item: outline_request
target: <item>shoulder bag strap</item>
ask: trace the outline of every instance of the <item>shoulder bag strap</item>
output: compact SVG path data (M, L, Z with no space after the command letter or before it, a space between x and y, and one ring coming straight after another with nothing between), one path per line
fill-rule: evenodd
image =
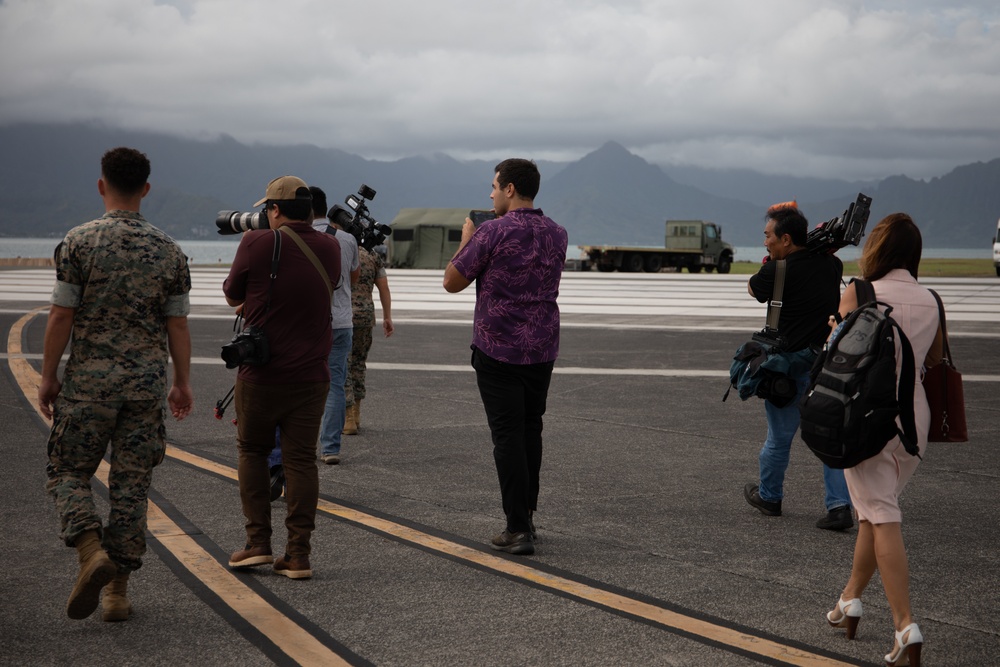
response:
M333 297L333 289L331 281L327 272L316 255L294 230L287 228L287 226L283 226L278 229L287 233L292 240L296 243L323 278L325 284L332 300Z
M949 341L947 331L945 311L942 300L936 291L929 289L937 302L939 311L939 323L942 333L942 358L950 363L952 362Z
M766 324L769 329L778 330L778 326L780 318L780 312L783 305L782 299L785 280L786 259L777 260L775 276L775 282L772 297L768 304Z

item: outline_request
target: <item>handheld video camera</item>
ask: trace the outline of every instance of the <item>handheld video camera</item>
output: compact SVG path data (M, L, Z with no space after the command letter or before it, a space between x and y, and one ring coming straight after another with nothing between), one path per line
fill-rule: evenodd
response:
M341 227L355 237L359 246L369 250L384 243L387 236L391 235L392 230L390 226L380 223L371 216L366 202L375 199L376 191L363 183L357 193L349 195L345 198L345 205L336 204L328 210L327 218Z
M869 215L872 198L860 193L856 201L850 204L842 216L820 224L807 234L806 248L813 254L831 254L848 245L857 246L864 234Z

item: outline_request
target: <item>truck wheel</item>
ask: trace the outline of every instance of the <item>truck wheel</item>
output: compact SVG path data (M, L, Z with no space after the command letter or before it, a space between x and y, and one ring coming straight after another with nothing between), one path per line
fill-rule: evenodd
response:
M731 267L731 259L727 257L723 257L720 261L718 265L718 273L722 274L726 274L730 273Z
M693 274L699 273L703 270L701 265L689 265L688 268L689 272Z
M641 272L643 268L643 256L640 254L634 253L627 256L623 265L624 269L629 272Z
M1000 266L997 266L996 269L997 276L1000 277Z
M661 271L663 265L662 256L654 254L648 256L645 260L645 272L656 273Z

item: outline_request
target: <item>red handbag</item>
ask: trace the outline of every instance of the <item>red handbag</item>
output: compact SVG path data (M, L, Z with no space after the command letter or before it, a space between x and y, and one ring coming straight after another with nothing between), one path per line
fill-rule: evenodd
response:
M941 362L926 371L922 381L930 409L931 421L928 436L928 442L968 442L968 437L962 380L962 375L953 364L948 339L944 307L938 293L930 290L938 302L940 323L943 342L943 356Z

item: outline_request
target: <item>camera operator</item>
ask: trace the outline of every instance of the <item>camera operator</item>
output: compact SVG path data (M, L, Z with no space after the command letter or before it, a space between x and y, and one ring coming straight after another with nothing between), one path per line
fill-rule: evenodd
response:
M270 354L265 364L241 364L235 387L239 455L238 472L240 493L247 534L246 547L232 554L228 564L235 569L273 563L274 572L294 579L311 577L310 544L318 498L318 474L315 448L331 378L327 362L332 338L330 312L332 288L340 278L341 260L337 239L312 228L312 200L306 183L293 176L283 176L269 182L265 196L255 206L263 204L270 228L245 232L222 290L230 306L242 305L247 324L263 331ZM283 557L275 561L271 551L270 476L267 459L275 444L275 429L279 429L286 480L287 544ZM280 241L277 271L272 273L272 261L277 245ZM296 242L296 237L309 249L308 253Z
M341 271L331 306L333 339L328 358L330 374L330 389L327 398L320 431L320 449L323 462L330 466L340 463L340 449L346 414L345 382L347 375L347 364L353 341L352 290L360 275L359 253L357 241L352 234L345 232L338 216L334 216L327 220L327 201L325 193L319 187L310 187L313 200L313 227L319 231L332 232L340 244L341 258Z
M780 408L769 400L765 401L768 430L765 442L759 456L760 484L748 483L743 490L746 501L767 516L780 516L785 472L788 466L791 444L800 422L798 402L808 385L810 367L829 334L829 317L838 309L843 263L833 253L812 253L806 248L808 223L794 201L774 205L767 210L764 234L768 256L760 269L748 282L748 293L762 303L771 302L775 288L776 260L786 259L786 269L778 327L783 343L781 351L791 359L790 374L798 386L794 400ZM831 469L824 465L825 505L828 513L816 523L818 529L843 530L853 526L849 494L842 470Z

